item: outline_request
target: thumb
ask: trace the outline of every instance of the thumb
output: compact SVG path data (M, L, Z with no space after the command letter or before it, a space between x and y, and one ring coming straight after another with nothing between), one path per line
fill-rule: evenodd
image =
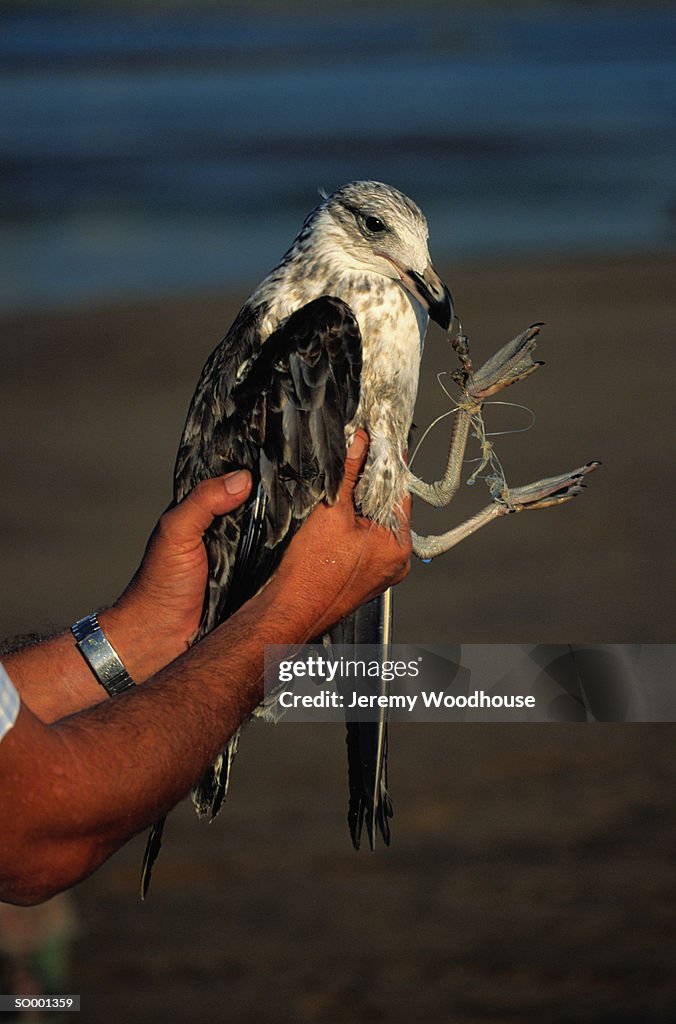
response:
M241 505L250 492L252 481L249 471L239 470L226 475L203 480L176 506L163 516L164 533L170 533L174 543L179 544L198 540L210 525L215 516L224 515Z
M368 434L360 428L356 433L352 443L346 453L344 477L339 496L351 495L365 462L369 444Z

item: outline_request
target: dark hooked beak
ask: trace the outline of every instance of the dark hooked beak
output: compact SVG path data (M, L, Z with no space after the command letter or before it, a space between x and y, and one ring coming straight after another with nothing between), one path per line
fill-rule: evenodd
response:
M440 325L444 330L448 330L454 315L452 296L430 261L422 275L410 269L402 273L402 282L423 305L427 310L431 319Z

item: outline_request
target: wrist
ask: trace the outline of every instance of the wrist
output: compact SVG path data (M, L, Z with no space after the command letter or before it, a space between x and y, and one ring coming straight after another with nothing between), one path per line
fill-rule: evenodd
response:
M123 600L98 614L98 620L109 641L118 654L130 676L138 683L142 683L164 667L187 649L185 642L171 636L166 636L162 630L156 627L151 617L142 614L140 609L127 605Z
M342 577L333 579L323 575L319 586L317 574L305 574L295 570L285 571L283 562L272 579L253 601L260 602L259 610L262 615L268 615L277 622L276 634L280 638L266 642L285 643L301 643L309 641L332 625L351 609L341 610L341 596L346 583Z

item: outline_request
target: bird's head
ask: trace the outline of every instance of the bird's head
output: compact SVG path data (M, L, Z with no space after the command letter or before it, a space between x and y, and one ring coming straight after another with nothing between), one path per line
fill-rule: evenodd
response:
M399 281L428 312L431 318L447 330L453 317L452 295L435 270L428 251L428 228L426 219L416 204L401 192L386 184L372 181L357 181L346 185L326 198L314 215L320 223L327 242L334 247L339 247L342 259L347 260L354 269L367 270Z

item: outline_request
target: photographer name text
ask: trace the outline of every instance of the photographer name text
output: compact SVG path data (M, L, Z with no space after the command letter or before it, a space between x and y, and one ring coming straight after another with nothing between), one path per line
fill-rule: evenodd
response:
M313 695L295 693L291 690L282 690L278 696L279 705L283 710L294 709L372 709L377 708L396 709L413 713L419 699L423 708L535 708L535 696L489 694L482 690L476 690L470 694L450 694L444 691L433 691L416 694L364 694L356 691L346 694L340 694L332 690L324 689Z

